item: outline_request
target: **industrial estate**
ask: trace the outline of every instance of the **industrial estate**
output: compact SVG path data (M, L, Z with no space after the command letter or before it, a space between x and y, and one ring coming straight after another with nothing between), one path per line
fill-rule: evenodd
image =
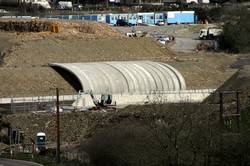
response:
M0 161L0 165L53 165L116 166L136 166L147 165L168 166L202 165L206 166L225 165L250 165L250 135L249 131L250 117L249 110L250 98L249 83L250 79L249 40L249 3L244 1L237 2L213 0L189 1L155 0L147 1L141 0L65 1L31 0L0 0Z

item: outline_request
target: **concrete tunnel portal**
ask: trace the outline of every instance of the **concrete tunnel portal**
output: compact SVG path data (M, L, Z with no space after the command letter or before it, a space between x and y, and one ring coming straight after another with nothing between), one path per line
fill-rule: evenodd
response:
M72 85L74 89L78 91L81 90L87 93L91 91L95 94L143 94L155 92L176 91L185 90L186 88L185 80L179 71L167 64L158 62L148 61L111 61L107 62L100 62L78 63L53 63L49 65L56 71L68 82Z

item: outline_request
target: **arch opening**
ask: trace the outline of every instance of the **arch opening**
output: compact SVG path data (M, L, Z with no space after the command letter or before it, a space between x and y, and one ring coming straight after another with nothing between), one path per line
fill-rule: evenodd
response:
M83 90L83 87L80 81L76 75L69 70L65 68L58 66L54 65L50 65L55 71L63 77L65 81L66 81L78 92Z

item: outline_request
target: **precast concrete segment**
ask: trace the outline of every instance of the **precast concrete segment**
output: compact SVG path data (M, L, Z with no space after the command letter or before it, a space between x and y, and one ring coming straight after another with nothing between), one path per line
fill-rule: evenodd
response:
M156 71L158 71L159 76L160 74L160 79L163 86L163 92L166 89L170 89L168 90L172 89L174 90L173 82L170 73L169 75L169 71L165 69L161 64L160 66L157 64L148 64L150 65L156 69ZM163 84L166 82L168 82L168 84Z
M140 63L140 67L141 66L146 70L148 71L150 77L152 77L154 81L155 87L154 89L156 89L156 91L163 91L164 88L163 85L160 75L161 75L158 70L154 70L156 69L152 66L146 63Z
M159 68L157 65L151 63L147 63L147 62L145 63L151 67L151 72L154 71L155 71L157 76L159 77L159 81L155 82L163 89L159 89L158 91L165 91L167 89L172 89L170 84L173 83L169 80L171 79L167 77L169 76L166 77L165 74L167 74L167 71L164 69ZM165 83L168 82L168 84Z
M171 66L167 64L163 63L160 63L165 66L166 66L171 70L172 70L174 74L175 74L177 79L178 79L179 85L181 89L186 89L186 86L184 78L179 71L174 68Z
M68 71L74 75L78 80L74 80L80 82L82 89L78 89L86 92L92 91L95 94L109 93L114 94L144 94L151 93L157 91L176 91L185 90L186 86L185 81L183 77L176 69L169 65L164 63L160 63L151 61L111 61L107 62L101 62L79 63L54 63L49 65L52 67L57 67L57 69L64 71Z

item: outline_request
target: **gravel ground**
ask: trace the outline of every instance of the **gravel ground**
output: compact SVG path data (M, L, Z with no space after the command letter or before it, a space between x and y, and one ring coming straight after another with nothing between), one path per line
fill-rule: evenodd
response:
M202 42L199 39L199 30L213 25L208 24L208 25L201 24L197 24L191 25L193 24L189 25L178 25L158 26L143 26L133 27L136 31L140 31L148 33L155 40L160 36L174 36L175 38L175 42L169 47L176 52L182 52L191 53L195 51L198 44ZM131 32L132 28L132 27L122 27L116 27L116 29L123 33Z
M207 26L208 25L200 24L196 24L194 25L176 25L158 26L134 26L133 28L136 30L149 33L151 35L163 34L166 35L172 35L176 37L189 37L193 34L191 33L195 33L199 32L199 30ZM132 28L133 27L116 27L114 28L123 33L131 32Z

